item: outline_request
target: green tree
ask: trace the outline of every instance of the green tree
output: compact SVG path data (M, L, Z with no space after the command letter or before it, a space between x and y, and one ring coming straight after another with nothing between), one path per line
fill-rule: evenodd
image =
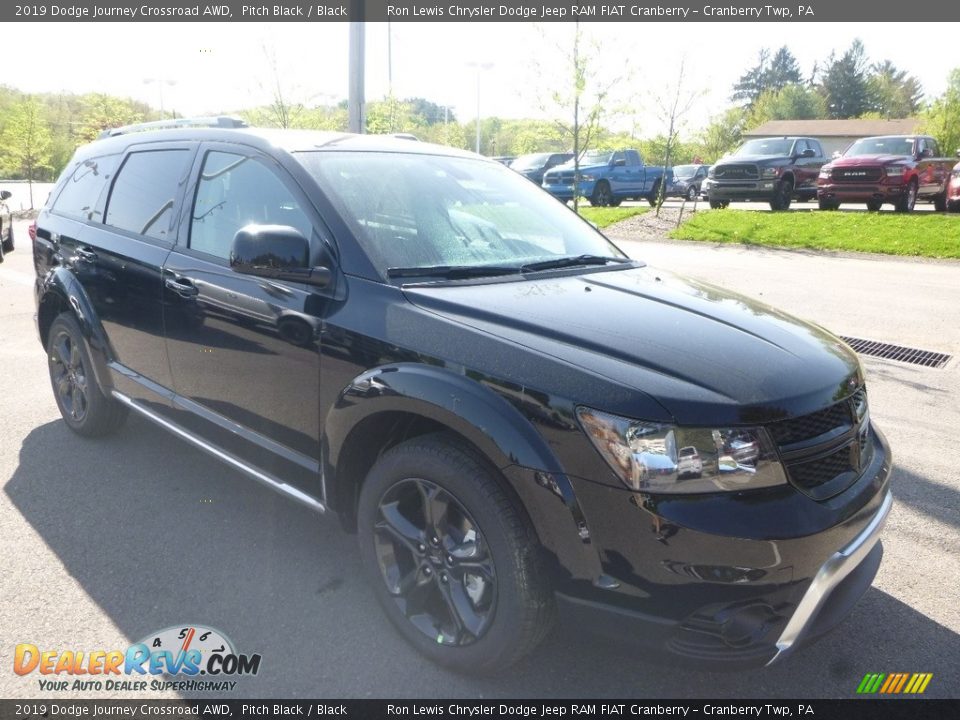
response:
M948 76L948 85L943 95L933 101L922 115L922 128L924 132L933 136L937 139L941 152L951 154L960 149L960 67L952 70Z
M822 96L813 89L804 85L790 84L778 90L772 89L766 91L759 97L750 110L746 125L748 129L756 127L769 120L792 120L817 119L826 117L826 107Z
M867 78L868 60L863 43L857 38L838 60L832 53L822 74L821 85L821 92L825 100L828 117L836 119L855 118L870 110L870 95Z
M43 115L43 106L35 97L27 96L12 107L0 136L0 145L4 167L21 177L26 177L29 186L30 206L33 207L32 183L37 179L37 173L45 169L50 169L51 153L51 142L50 131Z
M915 77L908 75L906 71L900 70L888 59L883 62L873 65L867 79L871 110L886 118L906 118L914 116L920 109L923 96L922 84Z
M766 92L773 90L779 90L791 84L798 84L802 82L801 70L796 59L787 46L782 46L771 58L769 49L764 48L759 51L757 64L745 72L734 86L732 100L746 103L750 107Z
M88 93L81 98L82 106L82 116L81 124L76 134L79 143L86 143L96 139L103 130L140 122L144 120L150 109L143 104L129 99L119 98L102 93Z
M717 160L740 145L747 118L748 112L745 108L735 107L712 119L710 123L701 133L698 139L699 154L704 162L711 163Z

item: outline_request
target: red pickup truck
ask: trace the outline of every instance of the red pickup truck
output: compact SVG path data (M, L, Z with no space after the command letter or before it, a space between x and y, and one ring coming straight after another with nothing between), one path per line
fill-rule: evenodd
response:
M928 136L887 136L864 138L853 143L842 156L823 166L819 174L817 194L820 210L836 210L841 203L866 203L869 210L877 211L886 203L893 204L897 212L912 212L918 199L932 201L937 211L945 211L947 204L947 189L955 159L940 157L935 139Z

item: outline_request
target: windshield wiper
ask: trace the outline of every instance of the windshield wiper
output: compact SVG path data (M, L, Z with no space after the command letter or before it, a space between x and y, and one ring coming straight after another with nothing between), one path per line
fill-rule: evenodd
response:
M582 255L558 258L525 264L520 269L522 273L551 269L569 267L595 265L605 265L609 263L624 263L631 262L629 258L612 257L586 254Z
M413 267L394 267L387 270L387 276L391 278L413 278L422 277L429 278L460 279L511 274L519 274L522 270L517 266L471 265L441 265L439 266Z

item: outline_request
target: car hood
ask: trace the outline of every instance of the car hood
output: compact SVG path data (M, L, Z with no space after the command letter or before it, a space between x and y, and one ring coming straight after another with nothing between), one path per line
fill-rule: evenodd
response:
M886 154L888 155L875 155L863 156L843 157L833 160L830 164L834 167L855 167L885 165L893 163L910 161L909 156L895 155Z
M722 165L735 165L739 163L756 163L782 161L787 161L791 159L782 155L738 155L722 158L714 167Z
M503 282L406 287L404 293L414 305L462 325L529 348L533 354L545 354L616 383L625 395L634 392L654 398L680 424L743 424L769 421L813 412L849 394L863 382L857 358L845 344L824 330L751 299L693 280L645 267ZM562 389L573 402L591 403L591 397L576 398L576 388Z

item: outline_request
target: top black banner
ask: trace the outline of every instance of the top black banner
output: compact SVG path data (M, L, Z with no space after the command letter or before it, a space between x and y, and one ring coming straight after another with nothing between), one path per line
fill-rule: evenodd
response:
M700 0L693 2L638 3L504 0L414 0L283 0L271 2L239 2L234 0L200 3L184 0L151 1L129 0L59 1L37 0L29 3L3 4L0 8L0 22L164 22L281 22L406 21L489 22L530 21L587 22L863 22L960 22L960 3L937 0L846 0L808 0L804 2L777 0L772 4L739 0ZM942 41L952 42L949 31Z

